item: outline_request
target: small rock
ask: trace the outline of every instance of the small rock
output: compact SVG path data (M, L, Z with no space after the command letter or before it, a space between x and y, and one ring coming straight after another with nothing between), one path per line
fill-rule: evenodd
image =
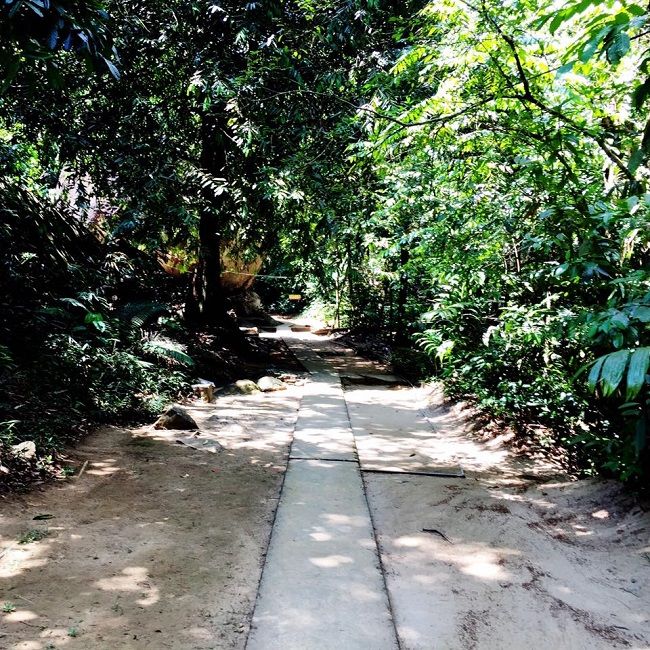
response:
M36 444L32 441L27 441L11 446L12 455L16 457L20 457L26 460L34 458L36 454Z
M254 393L259 392L260 389L256 383L251 380L239 380L234 383L235 390L242 394L250 394Z
M176 443L187 446L195 450L202 451L207 451L211 453L220 453L224 448L217 440L209 438L201 439L195 435L193 436L181 436L176 439Z
M170 406L165 410L154 424L154 429L174 429L181 430L198 429L198 425L188 412L180 407L176 406Z
M270 376L264 376L258 380L257 384L260 390L264 392L270 392L282 390L286 390L287 387L283 381L274 377Z

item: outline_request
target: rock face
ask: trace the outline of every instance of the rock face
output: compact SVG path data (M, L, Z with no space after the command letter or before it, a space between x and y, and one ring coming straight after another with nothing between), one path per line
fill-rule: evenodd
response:
M32 441L25 441L23 442L12 446L11 450L13 457L19 457L25 460L29 460L35 457L36 453L36 444Z
M165 410L154 424L154 429L166 429L185 430L198 429L198 426L194 419L183 409L177 406L171 406L165 409Z
M251 380L239 380L234 383L235 390L242 394L251 394L259 391L260 389L256 383Z
M283 381L274 377L270 376L264 376L258 380L257 384L260 390L264 392L270 392L282 390L286 390L287 387Z

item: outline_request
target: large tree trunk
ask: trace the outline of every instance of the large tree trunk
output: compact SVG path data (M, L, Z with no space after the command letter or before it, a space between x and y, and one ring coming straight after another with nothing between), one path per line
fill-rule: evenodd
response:
M200 214L198 263L194 275L191 295L186 306L186 316L189 321L204 325L222 325L227 322L224 293L221 281L221 255L222 233L226 220L226 192L216 195L209 185L203 191L204 206ZM226 165L226 134L227 122L224 110L202 115L201 137L202 145L200 164L203 171L217 178L224 178Z
M226 317L223 290L221 283L221 235L219 227L219 216L209 209L205 209L201 212L199 227L199 261L194 275L192 288L195 318L203 324L214 325L224 322Z

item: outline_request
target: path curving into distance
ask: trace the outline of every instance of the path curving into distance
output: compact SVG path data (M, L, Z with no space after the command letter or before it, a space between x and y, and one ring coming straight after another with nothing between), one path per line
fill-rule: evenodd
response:
M311 377L299 411L284 484L264 568L247 646L248 650L345 648L349 650L373 648L379 650L398 648L397 640L367 501L365 494L346 404L338 373L312 349L306 337L291 337L288 328L280 333L290 348L310 372Z

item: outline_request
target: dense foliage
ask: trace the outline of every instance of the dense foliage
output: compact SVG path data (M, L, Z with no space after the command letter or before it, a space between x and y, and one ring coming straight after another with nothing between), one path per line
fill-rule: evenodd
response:
M648 155L650 151L647 8L633 3L598 0L558 3L370 0L126 1L11 0L0 7L0 191L0 234L9 252L4 261L0 361L9 396L32 382L38 366L48 400L80 420L92 409L110 416L127 411L143 396L173 394L185 381L158 363L141 329L125 327L118 315L130 304L183 302L186 326L228 328L224 273L235 263L263 257L271 279L263 289L278 305L293 289L327 303L333 320L393 341L396 361L410 371L438 375L452 397L467 397L541 445L566 447L579 467L637 480L647 470L648 380L650 313ZM2 407L5 439L20 440L28 430L12 398ZM77 371L92 388L80 397L70 390L60 396L47 377L73 382Z
M373 72L364 80L364 99L349 130L348 156L337 168L343 182L332 181L331 162L325 190L337 188L324 213L322 194L313 193L304 203L308 220L323 213L328 262L324 269L309 268L319 279L317 293L342 301L351 325L374 331L391 331L396 342L415 341L433 358L449 395L473 398L489 415L498 416L545 447L568 446L577 465L631 478L647 472L648 376L650 297L647 162L650 139L645 101L650 85L647 79L647 9L632 3L578 2L562 7L515 2L508 5L449 1L430 3L394 32L398 47L378 53ZM413 354L398 350L396 357L427 369Z

